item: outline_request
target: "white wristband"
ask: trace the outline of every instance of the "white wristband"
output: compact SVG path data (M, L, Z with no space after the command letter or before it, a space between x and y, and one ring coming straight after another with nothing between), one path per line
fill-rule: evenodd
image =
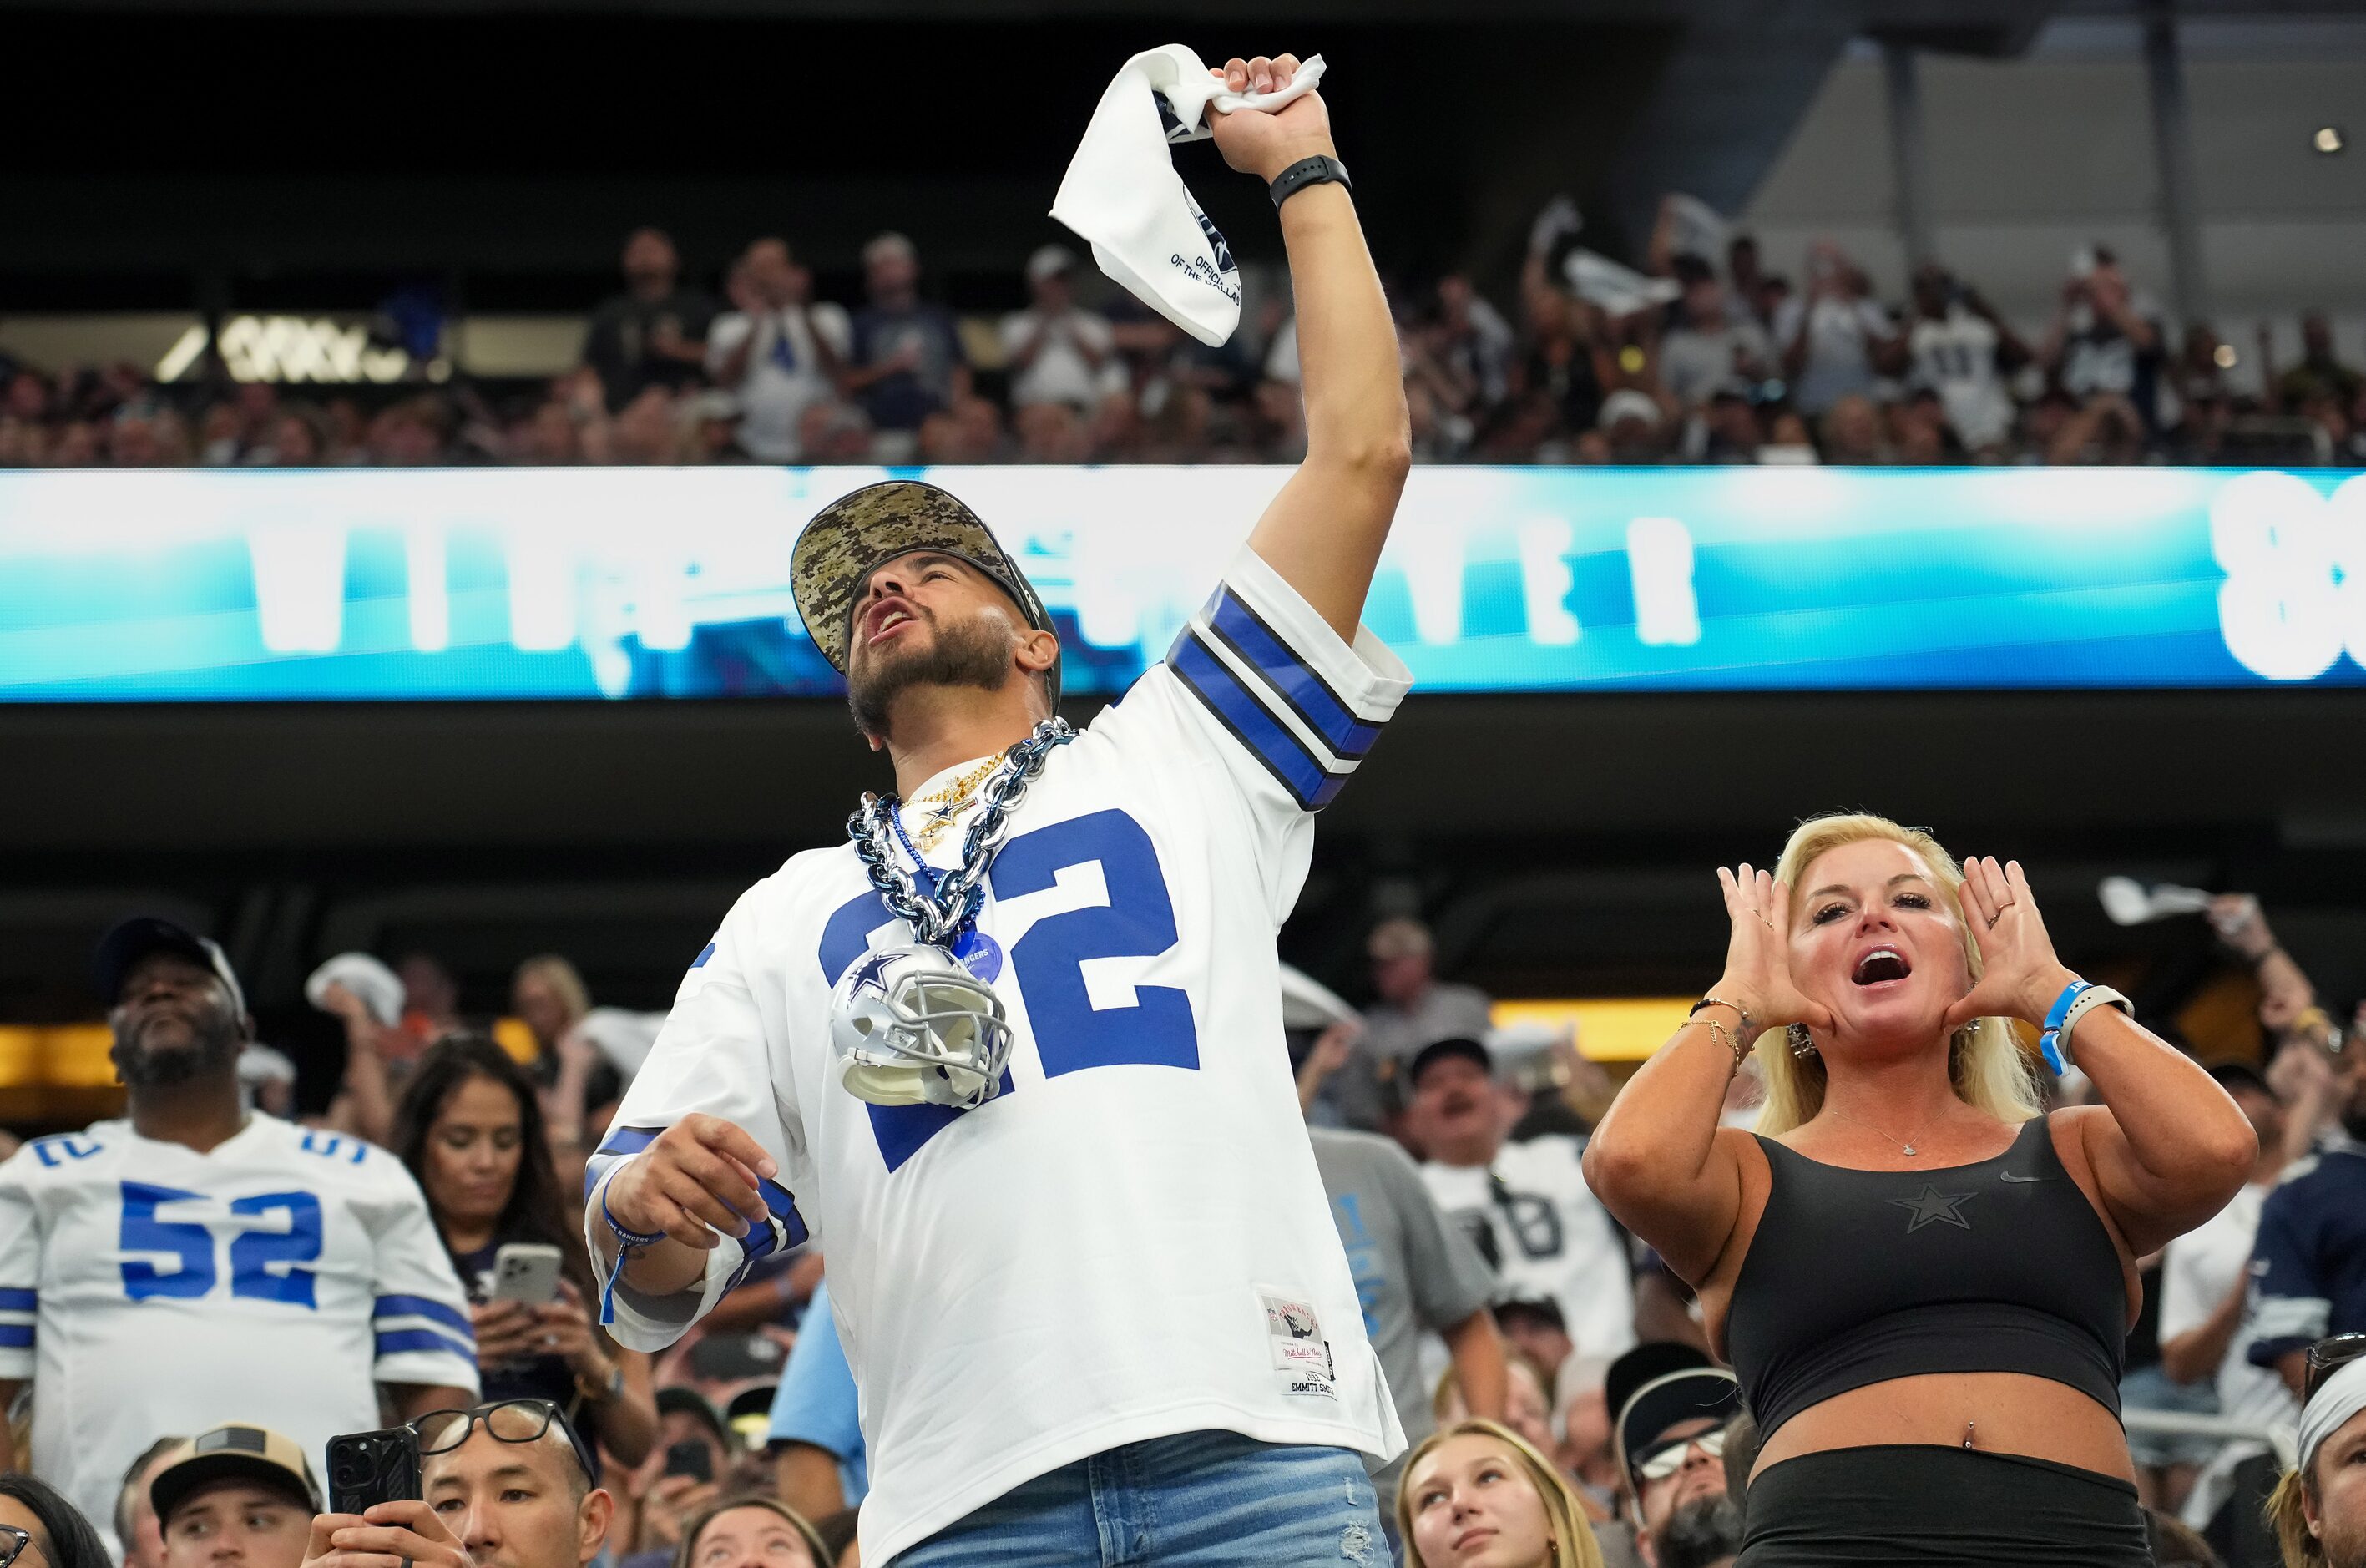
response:
M2090 1010L2100 1005L2116 1006L2125 1016L2133 1017L2133 1006L2123 994L2108 987L2091 986L2076 998L2066 1012L2058 1032L2058 1040L2067 1056L2070 1054L2073 1033L2079 1022Z

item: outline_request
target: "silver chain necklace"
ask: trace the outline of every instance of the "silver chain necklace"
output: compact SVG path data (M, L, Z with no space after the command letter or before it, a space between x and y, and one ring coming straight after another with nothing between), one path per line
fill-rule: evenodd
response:
M1073 741L1076 733L1065 720L1055 716L1038 723L1028 739L1015 745L979 793L980 810L966 830L960 867L940 875L925 865L902 831L897 797L867 792L847 822L847 831L871 883L891 912L908 922L920 943L949 947L973 925L984 901L986 875L1007 831L1009 815L1043 766L1051 749ZM897 863L892 845L901 839L918 868L908 871Z
M1832 1114L1871 1131L1889 1141L1898 1144L1902 1153L1910 1156L1917 1156L1918 1151L1913 1143L1899 1139L1880 1128L1855 1117L1833 1109ZM1919 1132L1914 1136L1918 1141L1922 1133Z

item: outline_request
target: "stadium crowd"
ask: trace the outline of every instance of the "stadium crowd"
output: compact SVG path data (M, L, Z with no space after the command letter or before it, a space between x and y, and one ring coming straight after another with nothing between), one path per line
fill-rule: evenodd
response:
M863 247L860 299L825 300L786 241L760 237L729 262L718 298L692 284L668 235L644 228L624 245L622 289L592 310L579 366L534 389L422 378L361 395L229 383L216 362L165 386L134 365L19 367L0 359L0 467L511 464L1296 462L1305 450L1294 327L1286 297L1252 280L1250 311L1232 343L1210 349L1101 280L1067 248L1044 245L1025 265L1025 309L966 321L931 300L916 246L888 232ZM1718 236L1715 254L1673 197L1639 274L1577 247L1575 209L1558 202L1539 218L1509 304L1492 301L1465 275L1391 283L1418 461L1493 463L2366 463L2366 376L2339 359L2325 316L2303 317L2300 358L2283 364L2262 329L2247 375L2229 377L2238 354L2204 322L2176 323L2107 248L2082 250L2043 327L2017 330L1968 279L1926 265L1900 300L1878 299L1858 263L1821 242L1788 274L1771 265L1749 234Z
M572 965L546 954L518 967L507 1010L524 1027L504 1049L433 957L332 959L310 993L344 1029L347 1062L327 1112L294 1121L283 1071L258 1063L236 976L220 948L152 919L117 927L96 957L132 1119L31 1141L0 1166L0 1560L32 1568L826 1568L851 1562L866 1473L855 1386L831 1321L825 1259L810 1246L761 1258L682 1343L654 1357L622 1348L596 1326L601 1291L570 1196L653 1035L654 1018L594 1006ZM1490 1029L1488 997L1437 977L1430 932L1401 918L1370 932L1370 1006L1293 1019L1290 1050L1333 1214L1414 1451L1374 1477L1411 1563L1704 1568L1735 1560L1755 1441L1733 1375L1715 1359L1688 1287L1616 1223L1590 1189L1578 1156L1617 1089L1567 1040ZM2360 1568L2366 1553L2366 1414L2324 1426L2294 1470L2259 1433L2308 1426L2300 1395L2321 1380L2335 1398L2343 1358L2366 1345L2366 1009L2330 1010L2249 895L2226 894L2207 913L2229 957L2256 978L2265 1066L2222 1059L2211 1066L2259 1135L2252 1181L2217 1217L2145 1261L2145 1312L2127 1342L2126 1408L2225 1416L2253 1436L2130 1430L2158 1564ZM157 1211L229 1164L308 1189L241 1201L245 1214L298 1202L285 1236L231 1245L230 1292L312 1305L319 1325L265 1335L233 1314L185 1318L160 1341L152 1309L214 1290L215 1262ZM418 1433L423 1499L334 1515L322 1491L321 1438L397 1419ZM66 1200L83 1164L127 1194L118 1239ZM368 1256L322 1252L322 1203L367 1214ZM515 1250L556 1249L556 1281L537 1295L504 1282ZM1733 1078L1726 1123L1755 1116L1756 1076ZM1535 1542L1535 1556L1465 1551L1464 1539ZM2075 1073L2056 1084L2066 1104L2086 1092Z

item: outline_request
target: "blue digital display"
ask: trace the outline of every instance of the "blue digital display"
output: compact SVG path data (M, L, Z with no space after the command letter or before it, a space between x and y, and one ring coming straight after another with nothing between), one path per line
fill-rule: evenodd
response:
M2273 683L2366 684L2366 475L2212 469L1987 469L1421 468L1414 472L1366 616L1429 692L2230 687ZM885 469L721 468L33 472L0 474L0 701L580 699L835 694L841 683L800 629L787 583L795 534L817 507ZM1289 469L1211 468L911 469L970 501L1022 563L1060 623L1072 692L1121 693L1205 599Z

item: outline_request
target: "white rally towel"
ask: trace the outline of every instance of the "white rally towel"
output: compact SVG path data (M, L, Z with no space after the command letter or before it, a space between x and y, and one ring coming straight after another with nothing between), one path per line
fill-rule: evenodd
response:
M1175 172L1168 146L1211 136L1206 113L1279 109L1317 85L1324 68L1320 54L1304 61L1288 88L1274 93L1238 95L1227 92L1189 48L1170 44L1131 58L1104 92L1054 198L1050 214L1086 239L1101 271L1200 341L1211 346L1225 343L1237 324L1242 305L1238 272L1228 246Z

